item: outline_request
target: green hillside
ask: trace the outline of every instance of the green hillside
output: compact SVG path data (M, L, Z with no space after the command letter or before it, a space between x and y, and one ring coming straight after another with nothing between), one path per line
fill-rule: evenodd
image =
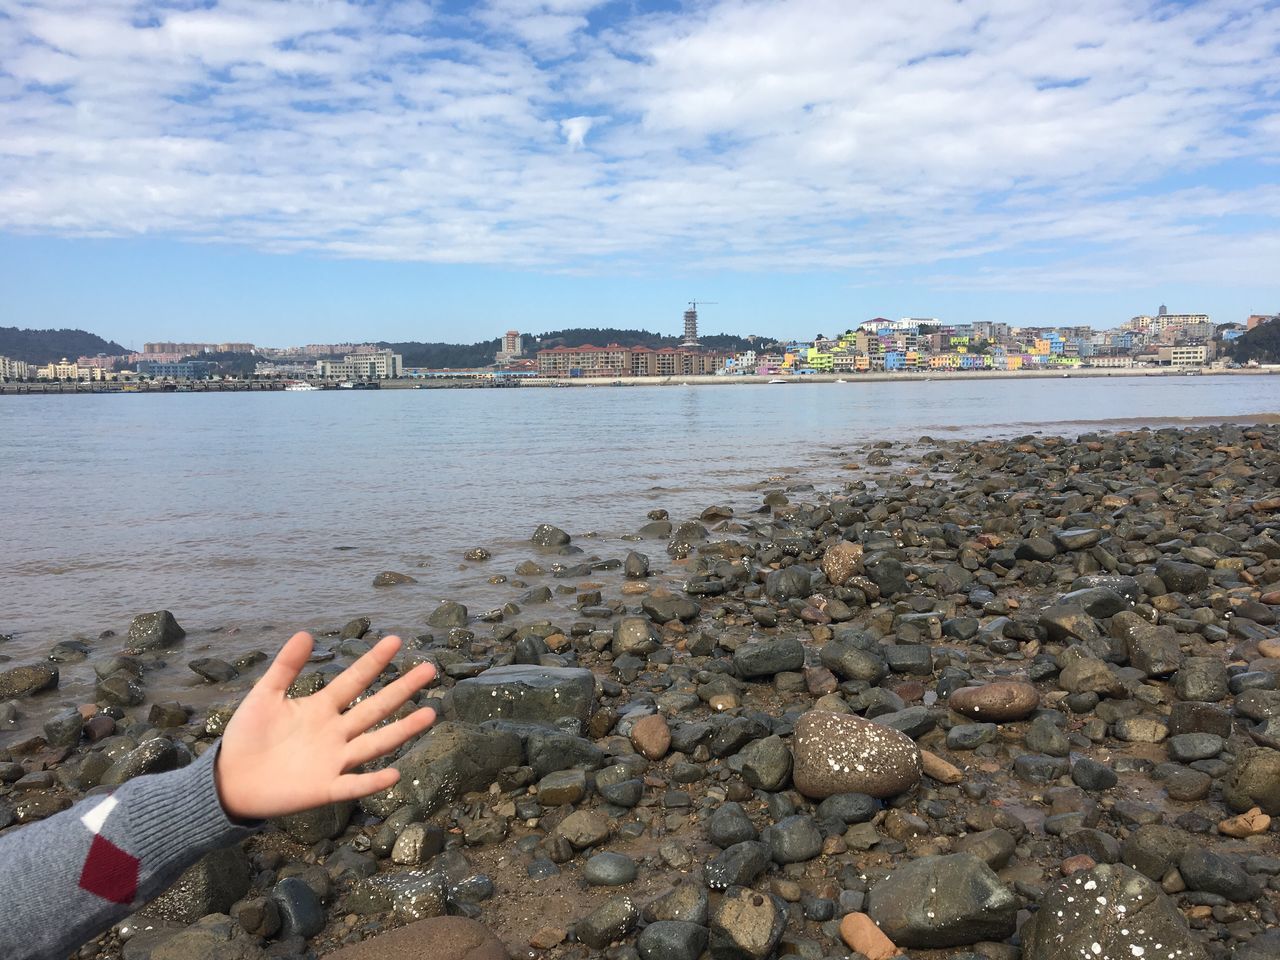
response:
M22 329L15 327L0 327L0 355L37 364L44 364L57 361L65 357L73 360L82 355L94 356L100 353L110 355L121 355L129 352L124 346L79 329Z

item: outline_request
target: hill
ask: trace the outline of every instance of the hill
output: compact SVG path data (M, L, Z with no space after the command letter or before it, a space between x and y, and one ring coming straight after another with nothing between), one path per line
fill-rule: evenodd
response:
M0 327L0 355L30 363L43 364L57 361L64 357L74 360L81 355L93 356L98 354L119 355L130 352L124 346L79 329L49 329L41 330Z
M1232 352L1232 358L1238 362L1243 363L1253 360L1263 363L1280 363L1280 320L1274 320L1260 324L1236 340Z
M448 368L453 369L480 367L492 364L502 342L496 338L469 345L432 342L378 342L380 348L389 348L402 355L406 367ZM601 346L611 343L654 348L677 346L682 338L638 329L616 328L569 328L525 337L525 354L532 357L538 350L561 346L579 346L585 344ZM714 334L700 337L704 349L731 352L753 349L762 349L775 343L758 339L753 342L744 337L728 334Z

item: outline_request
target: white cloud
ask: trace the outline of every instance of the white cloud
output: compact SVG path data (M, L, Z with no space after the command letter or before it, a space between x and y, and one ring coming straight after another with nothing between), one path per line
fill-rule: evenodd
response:
M378 259L519 264L559 270L660 269L665 265L747 269L839 269L864 274L925 266L951 284L1117 283L1121 277L1188 279L1223 270L1265 281L1280 214L1274 191L1255 185L1280 157L1280 90L1272 67L1280 36L1280 7L1219 0L1183 7L1081 0L1068 11L1027 0L858 5L836 0L723 0L693 4L683 13L642 14L594 0L491 0L461 17L429 4L235 0L196 9L118 0L16 0L0 18L0 230L104 237L141 233Z

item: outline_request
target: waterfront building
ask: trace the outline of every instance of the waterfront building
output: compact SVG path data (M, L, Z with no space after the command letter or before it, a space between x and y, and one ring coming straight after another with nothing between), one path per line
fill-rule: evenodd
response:
M403 357L389 349L381 349L370 353L357 353L347 354L342 361L320 359L315 362L315 376L326 379L355 380L394 379L404 375Z
M517 330L508 330L501 339L500 347L495 356L495 363L499 365L508 364L523 355L523 337Z
M172 362L140 361L137 365L136 371L139 376L146 376L155 379L200 379L211 375L217 364L206 361L190 361Z
M24 361L0 356L0 380L22 380L28 378L30 369L28 363Z
M79 365L64 358L59 361L50 363L37 369L36 375L39 379L60 381L67 380L80 380L80 370Z
M1097 355L1089 357L1085 365L1097 368L1126 369L1132 368L1134 362L1131 356L1124 355L1104 356Z
M1169 349L1169 362L1171 366L1180 367L1204 366L1208 360L1208 348L1203 345L1198 346L1174 346ZM1163 348L1160 353L1163 355Z

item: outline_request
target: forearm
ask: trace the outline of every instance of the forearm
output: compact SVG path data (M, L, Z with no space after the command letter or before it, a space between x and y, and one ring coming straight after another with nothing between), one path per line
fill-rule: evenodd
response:
M124 784L108 796L93 796L52 818L0 835L0 903L5 904L0 932L0 957L10 959L64 957L165 890L185 869L209 851L236 842L252 833L252 829L232 823L221 808L214 779L215 746L187 767L168 773L139 777Z

